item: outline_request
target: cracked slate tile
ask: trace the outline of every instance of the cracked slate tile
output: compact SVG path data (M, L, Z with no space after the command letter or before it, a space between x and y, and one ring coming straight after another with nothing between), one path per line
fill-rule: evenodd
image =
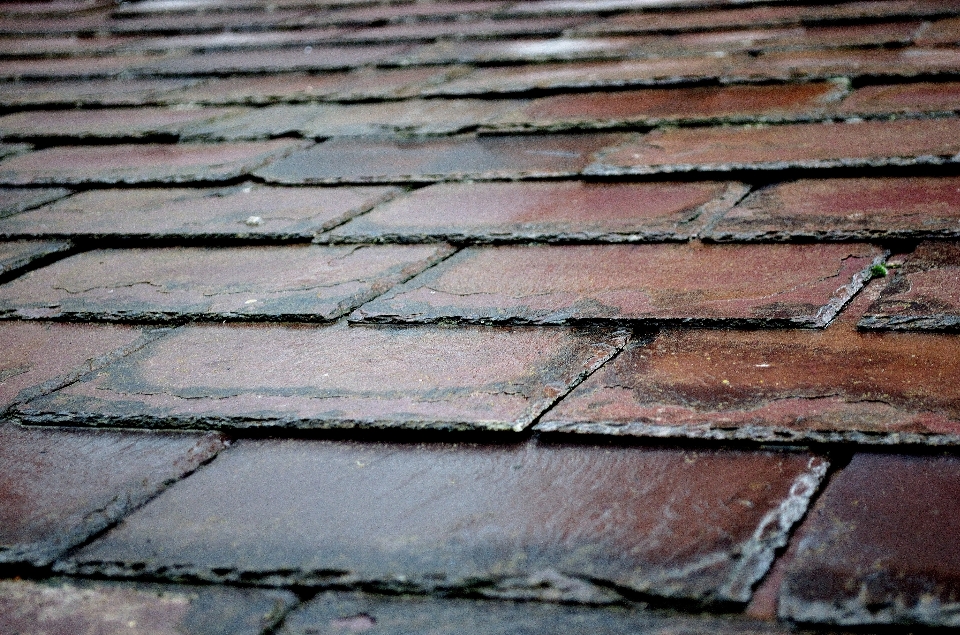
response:
M560 635L642 633L646 635L672 635L692 633L707 635L778 635L794 631L771 623L730 617L696 616L644 610L631 607L598 607L529 602L514 602L433 598L412 596L398 597L353 593L325 592L291 613L278 631L278 635L332 635L337 632L370 630L381 635L404 635L414 632L426 635L469 633L477 635L511 635L542 632Z
M955 177L927 178L922 177L902 178L879 178L806 179L775 184L752 193L723 216L703 237L708 240L723 242L814 240L819 241L913 239L927 237L960 238L960 179Z
M548 444L372 443L295 440L241 440L205 469L180 482L101 537L56 566L62 572L127 576L141 574L225 581L244 579L273 584L357 584L388 590L458 592L516 598L598 602L617 600L607 584L652 595L709 602L745 602L794 523L802 516L828 465L822 458L805 453L756 452Z
M0 187L0 219L13 215L68 196L72 191L62 188L20 188Z
M588 320L627 322L743 326L824 326L870 276L869 268L883 259L884 251L864 244L771 245L729 246L666 243L642 245L533 245L466 248L437 266L354 311L351 321L420 323L456 319L469 322L559 324Z
M442 241L480 243L496 242L597 240L607 242L681 241L694 237L715 215L724 211L746 193L747 187L736 183L594 183L567 181L563 182L473 183L437 184L418 190L382 205L317 239L334 242L419 242Z
M273 158L306 146L305 142L282 139L272 141L213 144L132 144L53 147L0 161L0 184L17 185L40 184L126 183L130 184L158 182L173 183L205 181L224 181L242 176Z
M46 400L33 401L21 411L34 423L204 428L327 428L382 427L456 429L521 430L583 378L621 349L627 339L626 331L607 329L562 329L462 327L458 328L364 327L262 324L258 325L213 325L185 327Z
M960 331L960 245L950 242L927 241L920 244L895 273L879 297L866 311L859 324L860 328L867 329L916 330L931 331Z
M651 437L678 437L767 441L803 441L898 445L916 444L953 445L960 443L960 400L954 388L960 380L960 339L949 335L896 333L882 334L857 332L856 321L882 288L875 282L862 292L835 322L822 331L775 331L667 330L629 346L617 358L580 385L544 417L537 427L540 431Z
M73 247L71 243L64 241L17 240L13 241L0 241L0 280L4 280L20 271L63 253L70 251Z
M389 187L283 188L251 184L210 189L191 188L123 189L90 190L11 218L0 219L0 236L11 237L65 236L112 240L135 238L141 240L177 238L183 240L217 239L222 240L309 240L317 233L334 227L396 195L401 190Z
M869 167L899 165L937 165L954 162L960 150L960 119L928 119L918 120L871 121L855 123L822 123L740 127L687 128L659 130L602 154L598 160L584 170L584 174L601 175L651 174L696 171L781 170L788 168Z
M193 586L58 579L36 581L14 579L0 580L0 631L22 635L75 635L79 633L174 635L260 635L276 624L290 608L298 603L297 597L289 591L231 587Z
M620 134L601 134L457 137L429 139L336 138L298 152L294 152L255 171L255 175L269 182L291 184L357 182L417 182L472 178L492 178L513 179L570 176L578 175L599 149L623 142L628 137Z
M91 320L173 322L191 319L237 319L330 321L430 266L451 252L446 245L324 247L309 245L204 248L177 247L101 250L84 252L30 272L0 287L0 316L31 319L62 318Z
M28 563L38 566L46 566L66 551L106 528L150 499L170 483L192 472L224 447L224 439L213 433L110 432L82 430L39 430L22 428L12 423L0 424L0 563Z
M955 538L960 521L960 487L960 463L954 456L916 456L880 454L856 454L850 464L832 478L792 542L779 599L779 616L806 623L855 624L897 624L912 629L920 625L957 627L960 623L957 598L960 594L960 555Z
M74 381L84 374L102 366L119 356L142 346L150 335L129 326L7 322L0 322L0 341L4 342L0 350L0 413L4 412L9 406L52 391Z

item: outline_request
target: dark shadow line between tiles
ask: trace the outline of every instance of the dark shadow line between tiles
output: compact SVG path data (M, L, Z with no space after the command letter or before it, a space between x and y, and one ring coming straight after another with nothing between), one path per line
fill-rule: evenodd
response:
M77 254L85 250L80 244L70 239L64 239L69 244L63 249L56 251L31 259L23 265L8 271L0 272L0 284L4 284L12 281L30 272L44 267L56 262Z

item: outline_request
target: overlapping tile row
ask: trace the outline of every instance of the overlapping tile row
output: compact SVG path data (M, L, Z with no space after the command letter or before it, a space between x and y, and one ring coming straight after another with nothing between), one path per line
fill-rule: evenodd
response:
M493 1L276 0L268 10L252 0L151 0L123 3L57 0L0 6L0 356L0 631L197 633L440 632L792 632L874 624L956 626L954 449L960 440L958 321L959 4L951 0L877 0L830 5L671 0Z

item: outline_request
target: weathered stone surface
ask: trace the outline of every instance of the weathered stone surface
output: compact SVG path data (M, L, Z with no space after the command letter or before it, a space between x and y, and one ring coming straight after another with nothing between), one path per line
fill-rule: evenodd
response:
M286 188L248 184L229 188L208 189L186 188L91 190L17 216L0 220L0 236L15 237L67 236L114 240L134 238L140 240L177 238L183 240L277 240L310 239L317 233L338 225L399 193L399 189L390 187Z
M725 325L798 326L824 326L870 276L869 267L883 258L882 250L868 245L762 245L740 246L655 244L651 245L539 245L469 248L353 312L350 320L378 322L431 322L454 318L471 322L556 324L588 320Z
M0 183L18 185L35 184L125 183L221 181L242 176L276 156L304 146L304 142L283 139L271 141L217 144L129 144L110 146L61 146L30 153L0 161Z
M50 137L73 138L132 138L154 136L178 136L185 131L237 113L238 109L197 108L189 109L155 108L137 108L80 110L30 111L17 113L0 117L0 134L7 138L33 138Z
M960 109L958 102L960 98L960 82L923 82L887 85L865 86L857 89L838 106L838 111L845 114L912 113L952 113Z
M0 414L11 405L51 391L75 380L84 373L97 369L121 354L138 347L145 343L139 330L127 326L50 324L15 322L0 322L0 391Z
M0 158L11 157L25 153L32 149L31 145L23 143L0 143Z
M0 426L0 563L48 564L68 549L107 527L152 497L169 483L191 472L225 446L223 439L216 435L50 430L29 430L6 422Z
M292 319L312 321L332 320L419 272L450 253L449 247L433 245L415 246L325 247L308 245L293 245L278 247L167 248L87 251L28 273L0 288L0 316L31 318L69 317L75 319L157 321L182 321L189 318L222 319Z
M628 137L617 134L583 134L573 135L459 137L427 140L355 139L347 138L335 139L292 154L255 171L256 175L271 182L295 184L353 182L433 181L458 178L517 178L572 176L581 172L598 150L624 141Z
M320 595L288 616L279 635L332 635L338 632L363 632L368 629L381 635L405 635L412 632L433 635L453 633L469 633L477 635L515 635L519 633L551 633L557 635L579 635L585 633L600 635L620 635L626 633L642 633L646 635L673 635L693 633L708 635L771 635L792 632L773 624L743 619L674 614L618 607L603 608L530 602L521 603L412 597L398 597L328 592Z
M824 460L805 453L707 451L529 443L514 445L431 444L373 444L314 441L240 441L207 469L180 483L60 566L63 571L130 575L137 571L223 580L246 578L307 584L361 582L384 588L420 590L465 589L486 594L576 600L611 599L609 594L594 590L588 581L601 581L659 596L742 602L804 510L826 468Z
M788 441L803 440L876 444L960 444L960 399L954 387L960 382L960 339L952 336L896 333L887 334L859 333L855 327L856 321L881 288L874 283L858 297L836 322L822 331L769 331L669 330L628 347L619 357L592 376L543 417L538 430L635 436Z
M479 243L492 242L600 240L610 242L674 241L692 238L716 215L727 209L748 191L744 185L733 183L624 183L608 184L567 181L563 182L477 183L438 184L418 190L384 205L334 230L321 239L337 242L395 242L446 241Z
M157 78L153 79L125 79L7 83L0 92L0 103L9 106L40 105L40 104L78 106L95 104L100 105L125 106L162 102L165 95L175 93L200 82L198 78Z
M925 178L902 178L807 179L775 184L753 193L724 215L703 238L723 242L813 240L821 241L852 240L914 239L920 237L960 237L960 179L955 177Z
M71 191L61 188L16 188L0 187L0 219L67 196Z
M261 325L255 326L200 326L181 329L91 377L47 399L30 403L21 410L34 422L97 425L248 428L273 427L310 428L381 427L522 430L559 397L618 351L626 341L626 331L586 329L394 328L348 327L342 324L330 327Z
M859 454L831 481L796 537L796 550L788 566L780 597L780 615L796 621L848 624L894 623L960 626L960 609L957 598L960 593L960 555L955 538L960 521L960 462L954 457Z
M518 130L544 128L548 129L616 127L633 124L656 125L666 122L707 122L718 119L729 121L776 121L815 116L843 94L841 86L835 84L811 82L792 86L776 85L653 89L588 93L571 93L535 99L530 104L496 119L490 127Z
M876 302L869 307L859 325L861 328L876 329L954 331L960 330L960 246L954 243L924 242L907 258L901 269L896 272Z
M4 280L33 264L69 250L73 247L70 243L62 241L37 241L20 240L14 241L0 242L0 280Z
M298 602L296 596L288 591L243 588L97 582L63 579L55 579L47 581L0 580L0 631L20 635L75 635L79 633L103 635L259 635L276 624L286 611Z
M775 170L790 168L857 167L897 165L932 165L950 163L960 151L960 119L929 119L916 120L875 121L839 124L797 124L761 127L684 128L654 132L603 154L599 160L586 169L585 173L594 175L645 174L698 171Z

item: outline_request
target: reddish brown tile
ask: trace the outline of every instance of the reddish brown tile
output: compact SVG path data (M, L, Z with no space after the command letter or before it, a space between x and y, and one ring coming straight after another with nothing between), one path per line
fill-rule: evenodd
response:
M960 522L960 510L956 502L960 497L960 462L954 457L941 457L859 454L832 479L796 538L795 556L789 564L780 596L780 615L792 620L849 624L897 623L959 626L957 597L960 592L960 556L955 539Z
M151 584L124 584L63 579L54 579L41 582L22 580L0 580L0 631L20 635L133 634L171 635L259 635L274 626L283 613L297 603L297 597L288 591L203 586L195 587Z
M559 324L585 320L732 325L824 326L868 277L870 264L883 258L881 250L867 245L793 245L699 246L691 244L643 245L523 246L467 248L438 266L355 311L351 320L378 322L430 322L455 318L470 322Z
M654 125L671 121L708 121L716 119L730 120L771 121L800 118L817 114L843 94L840 86L829 83L807 83L791 86L773 85L640 90L608 92L566 94L536 99L526 106L497 119L492 125L512 129L545 128L553 129L610 127L632 124Z
M46 401L34 401L24 409L35 422L132 426L255 428L312 428L395 427L406 428L522 430L558 398L623 347L627 333L607 329L373 328L348 327L343 324L329 327L260 325L204 326L184 328Z
M193 471L224 447L224 440L215 434L117 433L97 431L30 430L8 423L0 427L0 562L45 565L70 548L107 527L154 496L169 483Z
M335 139L292 154L255 171L257 176L276 183L303 184L307 183L435 181L456 178L517 178L568 176L576 175L590 162L594 153L607 146L623 142L627 137L615 134L584 134L516 137L504 136L459 137L433 140L349 139Z
M32 188L28 189L0 187L0 219L37 207L41 205L64 197L70 194L70 191L63 188Z
M63 570L128 575L137 570L229 580L256 576L315 584L355 581L414 589L469 589L472 594L510 589L518 596L594 600L590 580L601 581L654 595L705 600L746 601L751 584L768 567L774 549L785 542L787 529L801 516L826 467L822 459L806 454L549 445L376 444L294 441L239 442L207 469L178 484L69 561Z
M49 324L0 321L0 340L4 344L0 351L0 414L13 404L50 392L107 363L118 356L144 344L141 331L126 326Z
M759 58L746 61L731 69L730 78L794 80L798 78L828 78L844 75L848 77L868 76L895 77L908 77L935 75L943 73L952 76L960 69L960 52L956 47L930 48L909 47L901 49L870 48L773 52L761 54Z
M309 240L317 233L338 225L399 193L400 189L388 187L284 188L249 184L221 189L188 189L184 188L91 190L34 210L0 220L0 236L16 237L33 236L70 236L103 239L135 238L141 240L177 238L183 240L204 240L212 238L223 240Z
M875 303L869 307L859 324L861 328L907 330L960 331L960 245L954 243L924 242L919 245L893 277Z
M722 217L705 237L713 241L753 241L914 239L920 237L960 237L960 179L954 177L936 178L919 178L875 178L800 180L777 184L762 189L752 194Z
M175 248L88 251L28 273L0 288L0 315L28 318L62 318L122 321L178 322L188 319L240 319L325 321L334 319L419 272L451 252L444 246L321 247L304 245L276 247Z
M667 183L605 184L568 181L553 183L475 183L439 184L412 192L352 221L321 238L338 242L415 242L444 241L480 243L494 242L599 240L609 242L677 241L692 238L715 215L727 209L747 191L744 185L729 183Z
M960 400L954 387L960 379L960 340L949 335L867 334L857 332L854 323L881 287L871 284L835 324L822 331L756 331L752 332L671 330L634 345L582 384L544 418L540 430L623 435L778 441L804 440L877 444L957 444L960 440Z
M842 124L797 124L761 127L685 128L654 132L602 155L600 159L584 171L589 174L600 175L729 170L776 170L792 167L804 168L849 166L866 167L915 164L940 164L952 162L960 150L960 119L933 119L866 122Z
M960 42L960 19L953 17L947 19L939 20L927 25L920 33L915 42L921 46L931 46L954 45Z
M960 109L960 82L920 82L901 84L865 86L856 90L839 105L837 111L846 114L917 113L953 113Z
M476 635L504 635L508 633L550 633L554 635L620 635L624 633L641 633L648 635L700 634L705 635L786 635L790 628L756 621L726 617L645 611L634 606L625 609L566 604L527 602L497 602L480 600L440 599L421 597L398 597L329 592L321 594L288 616L278 635L313 635L341 630L359 632L368 628L381 635L400 635L411 632L426 633L470 633Z
M71 243L62 241L31 241L22 240L18 241L0 241L0 280L3 280L32 264L48 259L52 256L69 251L72 247Z
M89 137L130 138L165 135L176 136L193 127L204 125L225 117L243 112L238 109L197 108L193 109L149 108L141 107L128 109L106 109L63 111L28 111L0 117L0 134L7 138L42 137L85 138Z
M20 185L24 184L125 183L220 181L238 177L263 164L271 158L305 145L288 139L262 142L211 144L131 144L108 146L62 146L30 153L0 162L0 183Z

